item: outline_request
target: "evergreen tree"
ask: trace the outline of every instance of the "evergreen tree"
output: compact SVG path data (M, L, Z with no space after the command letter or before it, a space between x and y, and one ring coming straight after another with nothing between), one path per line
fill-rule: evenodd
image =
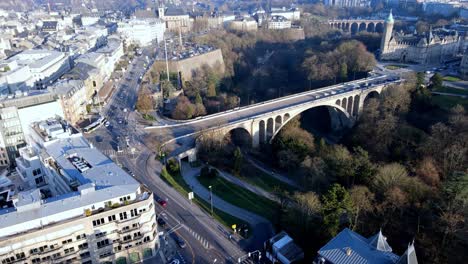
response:
M340 224L341 217L345 214L351 214L353 207L352 201L348 192L344 187L338 184L334 184L322 198L322 210L323 220L328 232L331 236L335 236L338 232Z

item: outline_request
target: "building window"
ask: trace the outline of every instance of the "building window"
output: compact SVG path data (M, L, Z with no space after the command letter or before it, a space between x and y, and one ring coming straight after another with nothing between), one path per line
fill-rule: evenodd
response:
M86 251L88 252L81 253L80 256L82 259L85 258L91 257L90 256L90 252Z
M62 241L63 246L64 245L72 242L72 239L70 239Z
M110 215L112 216L108 216L108 220L109 222L114 221L116 220L116 216L114 215Z
M143 243L144 241L145 243L150 241L150 237L148 236L147 236L143 239Z
M93 81L93 87L96 87L97 86L96 81Z
M55 259L59 258L61 255L60 251L59 253L56 253L52 255L52 258Z
M19 260L25 258L25 253L23 252L19 253L16 254L16 259Z
M138 215L138 213L136 208L131 210L130 209L131 217L139 216Z
M97 242L97 247L100 248L104 247L110 244L109 239L107 239Z
M81 250L89 248L88 247L88 243L84 243L79 245L78 244L78 248Z
M64 250L65 255L66 254L73 253L75 251L74 247L70 247L72 248L68 248Z
M32 259L32 263L40 263L41 261L41 259L39 258L34 258L36 259Z
M36 185L40 185L40 184L44 183L44 178L41 176L35 179L35 181Z
M131 240L132 236L131 238L131 235L127 235L123 237L123 241L126 241Z
M86 238L86 234L83 233L83 234L77 236L76 239L76 240L80 240Z
M34 177L35 176L36 176L42 173L40 168L36 169L35 168L32 172Z
M105 223L104 218L99 219L93 220L93 226L97 226L101 225Z
M121 212L123 213L119 213L120 219L121 220L127 219L127 212Z
M103 231L105 232L100 232L95 234L95 237L98 238L99 238L107 234L107 232Z

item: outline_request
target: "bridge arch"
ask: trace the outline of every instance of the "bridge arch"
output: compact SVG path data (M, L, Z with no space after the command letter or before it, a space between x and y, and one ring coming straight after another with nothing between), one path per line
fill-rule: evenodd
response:
M353 100L354 102L352 114L353 116L357 116L359 113L360 96L359 95L355 95L357 96L354 96L354 100Z
M322 107L326 107L330 109L332 109L336 111L341 115L346 118L347 122L344 126L351 126L354 120L350 114L346 111L346 109L338 105L331 103L327 104L326 102L326 104L314 105L293 113L287 113L290 117L281 124L281 126L276 129L275 130L271 138L268 139L267 142L271 143L284 126L291 120L295 118L297 116L308 110L315 108Z
M383 33L383 24L382 22L378 22L377 24L376 22L375 28L375 32L382 33Z
M351 95L348 99L347 103L347 107L346 109L349 114L352 115L353 99L353 98Z
M359 29L358 30L359 32L366 31L367 25L365 22L361 22L359 25Z
M374 22L370 22L367 26L367 32L375 32L375 24Z
M352 35L353 33L353 35L357 33L358 33L359 27L358 23L357 22L353 22L350 27L350 31Z
M375 91L371 91L365 95L364 100L364 104L366 104L369 100L374 98L377 99L380 97L380 93L379 92L374 90Z
M341 103L341 107L344 109L348 108L347 107L347 98L343 98Z
M240 127L236 127L230 128L224 135L224 139L226 140L227 139L231 141L234 145L241 147L251 147L252 145L252 136L250 132L245 128L241 126Z

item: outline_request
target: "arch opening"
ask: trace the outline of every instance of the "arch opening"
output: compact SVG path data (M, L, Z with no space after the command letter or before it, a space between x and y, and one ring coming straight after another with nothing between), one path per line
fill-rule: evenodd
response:
M372 22L368 24L367 28L367 32L375 32L375 24Z
M382 33L383 33L383 23L380 22L376 24L375 27L375 32Z
M345 129L352 125L352 120L348 117L350 117L340 106L336 107L331 105L322 105L320 106L312 107L298 114L296 117L299 118L301 128L302 128L313 134L317 137L323 137L335 140L340 138ZM271 142L287 123L286 119L279 130L275 132L274 137L267 142ZM292 120L296 119L294 116L287 120Z
M366 31L367 26L366 23L360 23L358 31L361 32L362 31Z
M241 128L235 128L230 130L225 136L225 140L234 145L243 148L250 148L252 145L252 138L249 132L244 128L239 127Z
M364 105L367 105L368 104L370 100L375 99L379 99L380 96L378 92L374 91L372 91L368 93L364 99Z
M261 144L265 143L266 139L266 130L265 121L261 120L259 123L259 143Z
M355 22L351 24L350 30L352 35L356 34L358 32L359 28L359 27L358 23Z

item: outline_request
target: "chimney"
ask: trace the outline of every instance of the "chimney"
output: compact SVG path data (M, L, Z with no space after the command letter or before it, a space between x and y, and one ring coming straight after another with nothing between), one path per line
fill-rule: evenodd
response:
M352 252L351 248L347 247L346 250L346 255L349 256L350 256Z

